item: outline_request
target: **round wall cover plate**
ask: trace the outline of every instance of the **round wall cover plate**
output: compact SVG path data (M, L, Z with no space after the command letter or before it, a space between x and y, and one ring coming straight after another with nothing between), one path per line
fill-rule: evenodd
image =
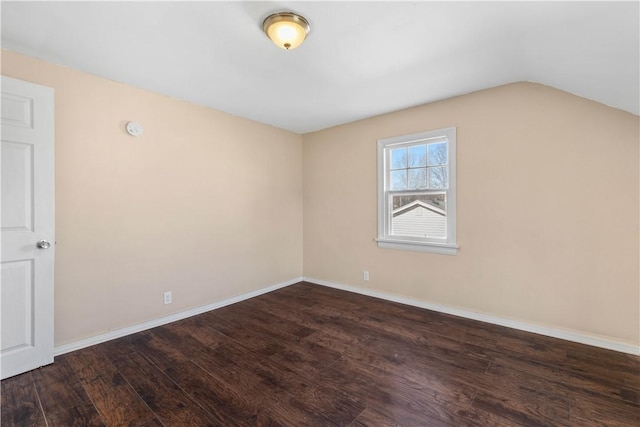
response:
M129 134L136 137L142 135L143 131L143 126L136 122L128 122L126 125L126 129Z

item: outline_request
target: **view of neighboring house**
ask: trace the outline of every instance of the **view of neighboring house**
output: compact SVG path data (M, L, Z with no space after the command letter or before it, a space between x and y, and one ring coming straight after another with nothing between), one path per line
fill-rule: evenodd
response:
M429 203L419 200L415 201L400 207L393 211L392 229L392 235L402 236L421 237L446 238L446 215L444 210Z

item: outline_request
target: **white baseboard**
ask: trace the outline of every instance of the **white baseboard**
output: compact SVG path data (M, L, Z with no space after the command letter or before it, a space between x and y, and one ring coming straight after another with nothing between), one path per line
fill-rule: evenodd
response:
M304 279L301 276L287 281L254 291L226 299L207 305L198 307L145 322L111 331L67 344L62 345L54 348L54 356L58 356L70 352L135 333L193 316L232 304L267 293L282 288L298 283Z
M470 319L552 337L634 355L640 355L640 346L620 341L607 337L598 336L582 332L552 328L504 318L487 314L431 303L411 298L391 294L384 292L331 282L310 277L303 277L306 282L347 291L399 303L457 316Z
M415 299L349 285L340 284L310 277L299 277L281 283L206 305L127 327L114 330L67 344L62 345L54 348L54 355L57 356L94 345L193 316L251 298L304 281L320 285L356 293L381 299L444 313L479 321L575 342L634 355L640 355L640 345L635 345L613 339L580 332L557 329L499 317L482 313L431 303Z

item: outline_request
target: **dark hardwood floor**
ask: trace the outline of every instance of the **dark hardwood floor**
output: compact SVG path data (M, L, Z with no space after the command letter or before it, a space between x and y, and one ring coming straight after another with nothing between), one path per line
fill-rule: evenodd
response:
M299 284L181 321L57 357L54 364L1 382L1 426L276 426L579 426L640 426L640 357L632 356L473 321L305 283Z

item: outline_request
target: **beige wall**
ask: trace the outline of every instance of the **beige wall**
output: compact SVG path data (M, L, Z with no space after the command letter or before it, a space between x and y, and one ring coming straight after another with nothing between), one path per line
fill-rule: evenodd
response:
M2 74L55 88L56 178L55 344L59 345L203 305L293 279L302 275L302 141L299 135L3 50L2 55ZM123 130L126 121L139 121L145 128L144 136L134 139ZM162 305L162 292L172 290L174 303Z
M304 135L304 276L369 289L540 326L592 335L635 345L640 342L639 247L639 117L538 84L521 83L508 85ZM376 139L413 133L451 126L457 126L458 186L458 255L452 256L383 249L376 247ZM362 281L362 270L370 271L370 282Z
M639 203L639 117L544 86L524 83L509 85L361 121L302 136L3 50L2 74L53 87L56 92L56 346L280 283L303 275L307 276L537 325L595 335L636 345L640 342ZM379 249L373 240L376 233L376 139L456 125L458 142L458 256ZM146 130L140 139L127 135L123 127L128 120L140 121ZM173 290L174 304L162 305L162 292ZM370 271L371 281L362 282L362 270Z

